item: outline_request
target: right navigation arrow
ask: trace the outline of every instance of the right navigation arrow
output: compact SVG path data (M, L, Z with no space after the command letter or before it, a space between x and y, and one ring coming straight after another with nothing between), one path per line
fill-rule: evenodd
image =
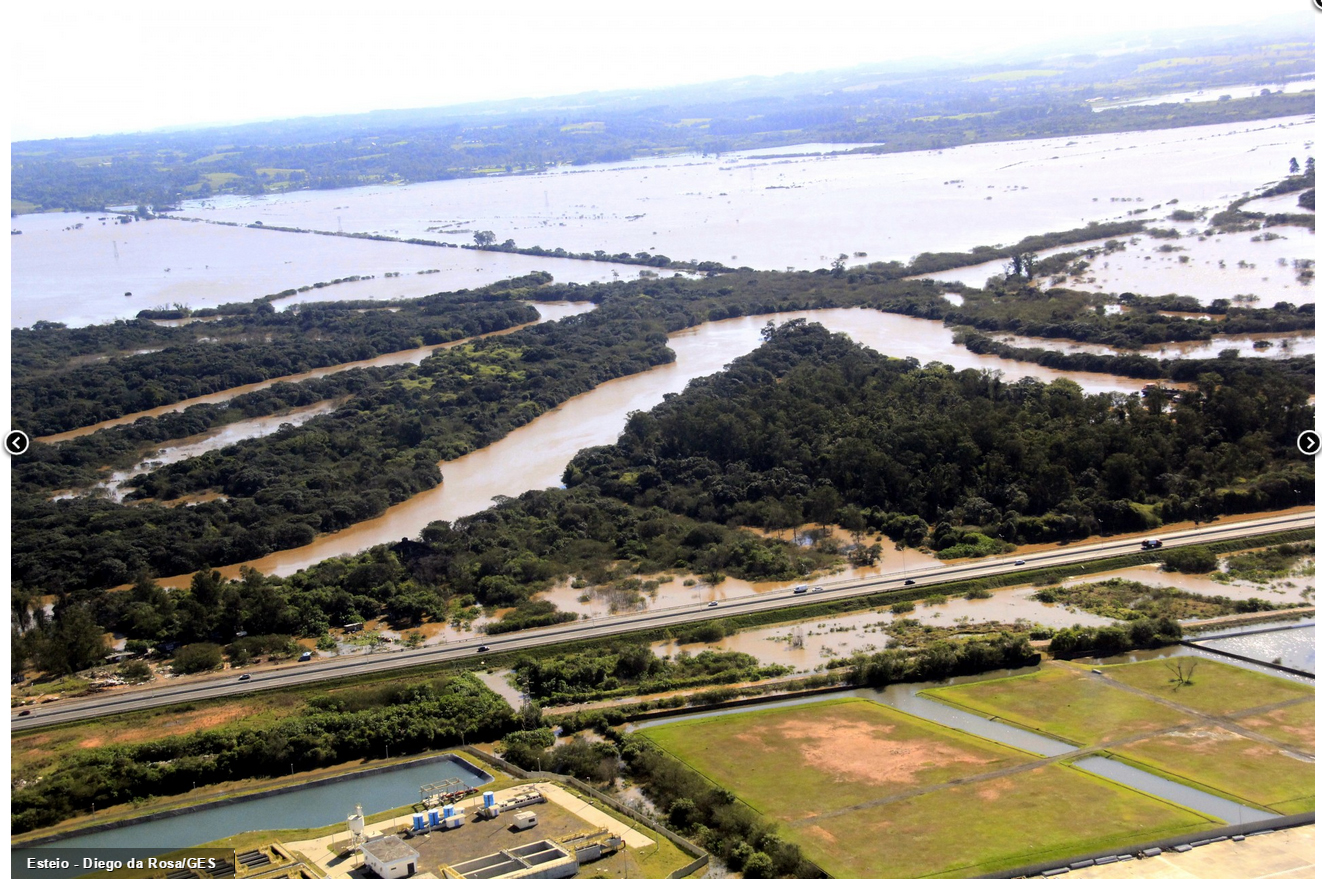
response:
M1317 453L1322 446L1322 439L1316 431L1310 430L1305 430L1298 436L1297 445L1300 451L1306 455L1313 455Z

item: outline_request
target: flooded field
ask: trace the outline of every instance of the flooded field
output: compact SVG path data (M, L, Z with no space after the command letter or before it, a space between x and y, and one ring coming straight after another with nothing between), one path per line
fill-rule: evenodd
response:
M1123 219L1129 209L1178 199L1182 205L1220 202L1284 176L1290 157L1305 160L1314 133L1309 116L1276 120L1142 132L971 145L950 150L873 155L786 156L805 147L703 157L696 155L564 168L541 174L245 197L232 196L185 204L183 214L210 219L471 242L474 230L491 230L497 239L572 251L646 252L769 269L825 267L843 251L852 263L909 258L923 251L963 250L979 245L1014 242L1027 235L1077 227L1093 220Z
M993 338L1019 347L1041 348L1069 353L1088 353L1104 355L1118 355L1137 353L1160 359L1173 358L1205 359L1219 357L1223 351L1234 350L1242 357L1281 358L1316 355L1316 335L1311 334L1263 334L1219 335L1204 342L1168 343L1138 348L1132 351L1099 344L1075 342L1069 340L1043 339L996 333Z
M1211 87L1201 90L1177 92L1126 100L1100 101L1094 103L1092 109L1096 112L1126 107L1152 106L1174 103L1196 103L1217 101L1226 96L1232 99L1240 99L1259 95L1265 90L1272 93L1281 93L1292 94L1315 90L1315 81L1311 79L1285 83L1247 84L1240 85Z
M265 573L287 575L324 559L417 535L428 523L439 519L452 520L485 509L496 495L516 496L527 490L559 486L564 468L579 449L615 441L630 411L649 409L661 402L665 394L681 392L692 378L710 374L759 345L767 315L716 321L670 335L668 344L676 353L676 361L633 376L613 380L571 400L489 446L442 465L444 483L395 506L379 517L318 538L310 544L245 563ZM1140 391L1145 381L1088 373L1067 373L976 354L951 344L951 331L937 322L863 309L823 309L775 315L776 323L798 318L813 320L891 356L952 363L956 368L999 369L1007 382L1033 375L1047 382L1059 377L1074 380L1090 391ZM187 575L162 581L166 585L187 583ZM238 576L238 564L221 569L228 576Z
M639 276L636 267L572 260L550 259L307 234L297 234L164 219L123 224L97 221L100 214L28 214L11 219L11 226L23 234L11 236L11 327L26 327L42 319L80 326L133 317L144 308L168 308L179 302L195 309L231 302L244 302L288 289L355 275L376 275L373 279L328 286L277 302L277 306L321 300L412 298L447 290L473 288L533 271L548 271L559 281L584 283ZM401 277L385 278L385 272L401 272Z
M926 625L943 626L988 622L1021 622L1056 628L1076 625L1106 626L1115 620L1063 605L1044 604L1031 598L1037 587L1025 586L994 590L988 599L951 598L937 605L920 600L913 611L898 615L887 611L865 611L741 631L715 642L679 645L674 642L655 642L651 647L660 656L673 656L681 650L693 652L709 649L745 652L764 662L789 666L800 672L820 669L828 660L861 651L884 650L891 642L883 627L899 619L911 619ZM1245 581L1221 582L1208 576L1163 572L1155 563L1062 580L1063 586L1121 578L1160 588L1172 587L1199 594L1223 596L1234 599L1262 598L1281 603L1311 602L1314 576L1292 576L1264 586ZM1305 633L1263 642L1244 649L1243 655L1267 659L1256 654L1298 650L1305 639L1311 639L1311 629ZM712 586L688 589L688 604L705 599ZM1227 641L1216 641L1214 646L1225 650Z
M1194 297L1206 305L1218 298L1266 307L1282 301L1297 305L1315 302L1316 292L1312 284L1301 282L1296 261L1315 259L1315 234L1309 230L1294 226L1273 227L1265 232L1277 237L1254 241L1264 232L1239 232L1210 236L1201 241L1188 233L1206 229L1205 224L1160 221L1156 227L1178 229L1183 237L1171 240L1139 236L1127 240L1125 249L1093 258L1083 279L1059 279L1049 282L1081 290L1114 294L1131 293L1143 296L1176 294ZM923 275L938 280L959 282L981 288L989 277L1004 274L1001 261ZM1084 248L1078 245L1042 250L1041 257Z

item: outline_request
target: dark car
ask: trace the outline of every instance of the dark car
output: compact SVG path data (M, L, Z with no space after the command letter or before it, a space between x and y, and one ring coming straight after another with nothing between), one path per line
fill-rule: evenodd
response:
M477 653L484 653L490 650L489 646L485 645L482 645L477 648Z
M904 585L915 585L915 580L911 579L906 579Z
M251 674L246 673L239 676L237 680L240 682L251 681Z
M313 653L310 651L306 651L299 656L298 662L305 662L310 661L313 657Z
M18 716L22 717L31 715L31 710L26 709L19 712Z

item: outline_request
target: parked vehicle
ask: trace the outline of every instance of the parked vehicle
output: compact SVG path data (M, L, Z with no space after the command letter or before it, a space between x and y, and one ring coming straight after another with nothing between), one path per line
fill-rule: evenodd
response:
M313 653L310 651L306 651L301 654L298 660L300 662L305 662L310 661L313 657Z

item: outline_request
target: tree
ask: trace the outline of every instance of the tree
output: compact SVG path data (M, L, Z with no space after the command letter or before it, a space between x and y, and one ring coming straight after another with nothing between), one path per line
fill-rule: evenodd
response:
M51 674L63 675L88 668L101 662L108 651L104 638L105 632L94 620L90 607L86 604L77 604L66 608L62 605L57 606L54 620L40 626L29 633L30 647L34 663L38 669Z
M1300 173L1300 165L1296 157L1292 157L1289 162L1289 172L1291 175Z
M839 277L843 276L845 270L845 266L848 258L847 254L841 253L836 259L832 261L831 268L831 274L835 277Z
M222 662L222 651L218 645L210 643L197 643L183 646L176 651L172 664L173 671L177 674L189 674L213 669L220 666Z
M478 247L484 247L493 244L495 240L495 234L488 230L478 231L473 233L474 241Z
M1166 668L1172 675L1171 681L1176 689L1193 685L1193 676L1199 661L1196 657L1185 656L1173 661L1168 661L1164 664Z

